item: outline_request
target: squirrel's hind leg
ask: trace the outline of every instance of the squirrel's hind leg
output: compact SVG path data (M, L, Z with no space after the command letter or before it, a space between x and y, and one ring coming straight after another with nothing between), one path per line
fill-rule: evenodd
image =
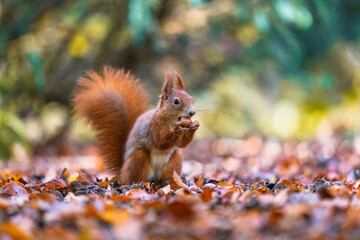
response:
M161 178L161 182L163 182L174 183L173 176L173 171L176 171L179 176L181 174L182 166L182 161L183 157L180 149L175 149L170 158L168 162L165 166L162 171Z
M125 161L120 173L120 180L121 184L132 184L137 182L146 181L151 171L150 159L148 154L144 149L140 148L136 148L129 154L125 160Z

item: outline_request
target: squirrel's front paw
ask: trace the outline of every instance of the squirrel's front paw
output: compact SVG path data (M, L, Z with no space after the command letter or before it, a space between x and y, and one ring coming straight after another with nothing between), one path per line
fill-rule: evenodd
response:
M196 131L199 127L200 126L199 122L195 120L195 121L192 122L189 127L191 130Z
M182 122L178 121L180 122L175 122L173 126L173 128L175 132L175 133L180 134L182 133L184 129L183 126Z

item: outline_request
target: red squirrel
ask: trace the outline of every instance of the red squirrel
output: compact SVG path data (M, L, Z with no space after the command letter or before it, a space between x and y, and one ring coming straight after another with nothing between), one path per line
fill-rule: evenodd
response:
M94 130L100 153L103 159L105 168L112 173L118 175L121 184L130 184L142 181L173 182L173 171L176 171L180 176L182 168L182 158L181 148L185 148L192 140L196 131L200 126L198 122L189 120L196 114L193 98L185 90L184 82L179 74L175 72L175 87L171 73L166 74L159 102L155 109L150 109L148 102L149 98L147 93L135 77L122 69L117 70L111 67L105 66L101 75L91 70L86 75L78 80L73 100L75 115L79 117L84 117Z

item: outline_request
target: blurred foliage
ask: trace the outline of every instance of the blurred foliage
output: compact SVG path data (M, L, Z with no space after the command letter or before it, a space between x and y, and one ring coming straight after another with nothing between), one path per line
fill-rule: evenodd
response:
M99 70L105 64L126 68L140 77L156 102L164 73L168 70L175 70L181 73L191 94L196 96L197 104L205 111L198 115L202 125L199 137L214 137L218 136L239 137L255 132L270 136L301 139L325 135L343 128L351 135L357 130L360 119L359 95L360 91L360 51L359 47L360 27L360 2L356 0L329 0L325 1L281 0L268 1L264 0L245 1L215 0L139 0L117 1L113 0L47 1L3 0L0 4L0 158L9 157L13 143L17 142L25 146L35 146L50 139L69 126L70 98L76 79L81 76L89 69ZM50 120L57 124L46 127ZM43 114L50 110L50 114Z

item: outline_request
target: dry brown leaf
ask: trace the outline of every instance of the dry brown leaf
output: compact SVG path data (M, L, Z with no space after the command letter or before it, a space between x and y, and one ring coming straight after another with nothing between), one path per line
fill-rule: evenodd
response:
M114 201L125 202L131 201L131 198L129 196L123 195L112 195L111 194L110 199Z
M105 188L109 185L113 183L111 182L101 182L99 185L99 187L104 187Z
M77 179L79 180L77 181L85 182L89 184L93 184L94 182L91 178L91 177L82 172L77 173L79 174Z
M168 185L167 185L159 190L163 191L164 194L169 194L167 193L171 192L171 188L170 184Z
M114 210L108 210L99 213L99 217L104 221L112 223L115 222L123 222L129 219L130 218L130 214L127 210L121 209L116 209Z
M40 199L47 202L51 203L55 203L57 201L55 196L52 194L45 192L41 192L43 193L33 193L29 195L29 199L32 200L36 199Z
M294 185L296 186L300 186L302 184L298 181L290 180L283 178L279 180L278 183L278 184L283 183L285 185L290 186L290 187Z
M0 192L1 194L9 197L10 196L20 196L26 194L27 194L27 192L25 188L18 184L14 182L9 182L11 183L7 183L1 188Z
M209 202L212 198L212 189L210 188L205 188L202 194L200 195L201 199L205 202Z
M146 188L150 189L151 187L151 183L149 182L145 182L144 185Z
M132 199L147 200L152 199L152 198L151 194L148 194L145 190L141 189L133 189L131 190L126 193L128 197L130 197Z
M173 171L173 178L175 182L179 187L184 188L188 188L188 186L184 183L179 175L178 175L176 171Z
M178 185L174 184L170 184L171 191L172 190L178 190L180 187Z
M264 187L262 187L255 190L258 192L261 193L270 193L268 188Z
M180 220L187 220L191 219L194 215L195 213L192 207L188 202L182 201L173 201L175 202L171 202L168 206L168 210L173 216L174 217Z
M97 209L93 206L86 206L85 211L87 216L98 217L99 217L99 213L98 209Z
M0 208L1 210L5 210L6 211L8 209L9 205L9 203L4 199L0 198Z
M40 184L35 187L33 187L34 190L39 191L47 191L60 189L65 188L68 186L66 182L63 179L56 177L52 179L44 184Z
M22 230L13 224L11 223L4 223L0 224L0 230L1 236L6 235L10 237L15 240L27 240L31 239L30 237L25 234Z
M203 185L204 181L203 175L197 180L196 185L198 188L203 189Z

